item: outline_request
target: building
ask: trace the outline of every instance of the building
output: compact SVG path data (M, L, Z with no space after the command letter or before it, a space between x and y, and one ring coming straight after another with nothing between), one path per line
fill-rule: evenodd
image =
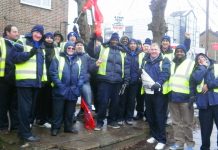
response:
M2 35L4 27L9 24L12 24L18 27L19 31L21 35L25 33L30 31L33 26L37 24L41 24L45 26L45 31L51 31L53 32L59 30L66 37L67 32L68 20L68 0L12 0L14 1L8 0L1 0L0 13L0 34Z
M170 36L172 40L170 41L173 43L182 44L184 40L185 36L184 38L185 32L191 33L190 34L191 41L192 39L191 46L194 47L195 47L199 45L199 33L197 27L197 20L196 16L193 11L194 10L188 10L186 11L178 11L171 13L171 14L167 19L168 30L167 35L169 35Z
M218 53L217 51L218 49L214 49L214 46L218 44L218 31L214 32L211 30L209 30L209 34L208 47L208 56L213 59L218 60ZM200 39L199 46L202 48L206 48L206 35L205 31L200 34Z

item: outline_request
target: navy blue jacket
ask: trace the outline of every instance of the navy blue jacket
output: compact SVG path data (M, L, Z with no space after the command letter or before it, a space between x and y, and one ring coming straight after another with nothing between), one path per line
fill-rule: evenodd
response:
M149 54L145 56L142 63L142 67L148 74L153 80L154 82L158 82L160 85L164 85L162 84L169 79L170 75L170 62L168 58L163 58L161 54L157 58L152 61ZM153 91L156 92L161 92L162 90L160 91ZM160 65L160 63L162 60L162 65Z
M128 49L127 52L126 58L129 63L130 69L130 79L129 83L132 84L138 83L139 81L140 75L141 75L139 70L140 69L138 68L142 66L139 66L139 61L138 57L141 52L142 52L141 50L137 48L135 51L130 51L132 50Z
M118 45L116 46L110 46L110 43L105 46L108 47L109 45L109 55L107 61L106 71L106 75L101 75L97 74L97 80L112 83L120 83L124 82L129 83L130 75L129 63L125 56L124 69L124 80L122 77L122 61L120 52L126 53L125 52L124 48ZM96 58L98 58L100 53L101 47L96 47L95 52Z
M42 86L41 77L42 79L43 70L43 66L45 57L42 49L44 48L41 43L41 45L37 50L36 57L37 63L36 61L37 71L37 78L35 79L30 79L16 80L16 86L19 87L33 87L40 88ZM16 45L15 44L15 48L13 52L13 61L16 65L17 64L25 62L30 59L31 56L29 52L24 52L24 50L22 46ZM33 47L32 36L29 34L28 34L25 36L26 40L26 45Z
M84 82L89 82L90 78L90 73L96 72L98 68L97 67L95 61L96 63L96 59L93 58L88 55L88 53L77 53L77 55L82 61L82 62L84 69Z
M191 84L194 90L195 90L196 98L196 103L199 109L207 109L208 107L209 106L218 105L218 93L216 93L212 90L215 88L218 88L218 79L215 78L214 73L214 61L212 60L210 60L210 65L208 68L205 66L201 65L197 65L195 69L192 74L191 79ZM198 93L196 90L196 86L200 84L204 79L204 83L207 84L209 90L205 94L201 93Z
M60 80L59 77L59 71L58 73L59 62L57 58L55 56L51 63L49 70L49 74L51 79L54 84L53 91L53 96L56 97L61 97L65 99L66 100L77 100L77 99L80 95L82 86L84 81L84 70L82 65L80 75L79 74L79 67L77 63L76 63L78 60L78 58L75 53L70 59L64 52L62 53L60 53L60 57L64 57L65 62L62 74L62 78Z

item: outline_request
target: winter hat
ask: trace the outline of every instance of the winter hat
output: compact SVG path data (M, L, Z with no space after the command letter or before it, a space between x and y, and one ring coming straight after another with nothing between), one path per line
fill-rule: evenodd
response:
M76 32L70 32L69 34L68 32L67 38L69 42L70 37L72 36L76 37L77 40L79 36Z
M43 36L46 38L51 37L49 38L54 39L54 36L52 32L48 32Z
M165 34L162 38L161 42L164 40L166 40L170 42L171 42L171 40L170 36L166 35Z
M182 49L186 55L187 51L187 50L185 46L180 44L180 45L177 46L175 50L176 52L178 49Z
M63 35L59 32L61 31L55 31L54 33L54 37L59 36L61 37L61 41L63 41L64 40Z
M64 51L66 51L66 49L70 46L75 47L75 43L71 41L68 41L65 45L64 47Z
M110 42L111 40L115 40L119 41L119 37L120 38L118 34L119 33L114 33L111 35Z
M40 35L44 35L44 27L41 25L36 25L32 28L31 33L32 33L36 31L40 33L42 34Z
M146 38L144 43L143 44L151 45L152 42L150 38Z
M103 43L103 39L102 36L97 36L96 39L97 40L101 42L102 43Z
M128 43L128 44L132 43L136 43L137 45L138 41L135 39L130 39Z

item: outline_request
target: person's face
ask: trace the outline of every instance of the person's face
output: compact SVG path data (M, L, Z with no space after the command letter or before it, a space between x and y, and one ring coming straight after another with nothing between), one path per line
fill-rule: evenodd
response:
M168 40L164 39L162 42L162 47L166 49L170 46L170 42Z
M76 42L76 40L77 40L75 36L71 36L69 39L69 41Z
M33 40L38 42L39 41L42 39L42 34L40 32L36 31L35 30L32 34L32 36Z
M198 58L198 64L204 64L206 62L206 58L204 56L200 55Z
M158 46L154 45L152 45L150 50L149 51L150 56L153 58L155 58L159 56L160 52L160 50Z
M150 49L150 45L147 44L143 44L143 45L142 49L144 53L148 53Z
M131 42L129 45L130 50L132 51L136 50L137 46L138 45L134 42Z
M75 48L72 46L68 46L66 50L67 54L69 55L73 55L75 51Z
M7 36L7 38L14 41L18 39L19 37L19 33L17 27L13 26L12 25L11 30L9 33L8 31L6 32Z
M116 46L118 44L118 40L114 39L111 39L110 42L112 46Z
M50 37L46 37L45 40L47 43L53 43L53 39Z
M127 45L128 43L128 38L126 37L124 37L121 42L122 44Z
M183 49L176 49L175 53L175 57L179 59L183 58L184 56L185 58L185 51L184 53Z
M75 47L75 49L76 51L82 53L80 52L84 52L84 45L81 43L77 43Z
M56 43L60 43L61 41L61 37L58 35L54 37L54 39Z
M97 40L96 41L96 46L98 46L96 47L101 46L101 42Z

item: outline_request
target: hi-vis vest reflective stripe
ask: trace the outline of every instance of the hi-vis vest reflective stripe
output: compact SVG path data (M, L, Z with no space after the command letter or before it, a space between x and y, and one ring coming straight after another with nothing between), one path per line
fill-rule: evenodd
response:
M141 67L143 59L146 54L143 52L141 52L138 56L138 58L139 68L143 67L142 66Z
M35 55L30 58L30 59L25 62L19 64L15 64L16 68L16 76L15 74L16 80L18 80L33 79L37 79L37 62L36 55ZM29 51L33 48L30 46L26 45L26 38L23 38L19 40L23 43L24 51L25 52L31 52ZM45 59L44 58L43 69L43 73L41 81L47 81L46 67L45 63ZM42 50L44 55L45 55L45 51L44 49Z
M102 62L99 67L98 72L98 74L102 75L106 75L107 60L109 55L110 48L109 47L105 48L102 46L101 45L101 49L99 57L100 60L101 58ZM122 52L120 52L122 64L122 78L124 78L124 63L126 54Z
M1 38L0 36L0 55L1 53L0 58L0 77L4 77L5 75L5 69L6 55L6 46L4 38Z
M169 81L169 85L170 91L172 91L180 93L189 94L190 92L189 86L189 82L190 76L194 67L194 61L193 61L189 59L185 59L177 68L175 72L175 63L172 62L171 65L171 75Z
M65 63L65 58L63 57L59 57L58 61L59 63L58 70L58 74L60 81L62 79L63 71ZM78 76L78 79L81 73L81 70L82 62L80 58L78 58L79 59L75 62L78 64L79 71ZM50 84L53 86L51 87L54 87L54 83Z
M196 89L199 94L200 92L201 94L202 90L204 83L204 78L201 83L198 85L197 85ZM215 78L218 78L218 64L214 64L214 74ZM217 93L218 93L218 88L214 88L213 91Z

